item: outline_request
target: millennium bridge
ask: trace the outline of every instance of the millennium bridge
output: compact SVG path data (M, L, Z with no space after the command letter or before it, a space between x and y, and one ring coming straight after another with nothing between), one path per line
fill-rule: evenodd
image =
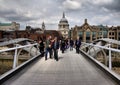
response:
M41 55L39 52L38 45L37 43L33 41L28 39L23 38L21 39L17 39L0 43L0 47L1 46L7 45L8 46L11 48L0 50L0 53L9 51L13 50L14 52L13 66L11 70L5 73L0 76L0 84L3 85L120 85L120 75L116 73L112 70L112 64L111 52L114 51L120 53L120 50L118 49L111 48L111 43L113 43L119 45L120 45L120 42L113 40L114 41L107 39L102 39L95 41L92 43L85 43L83 42L80 49L80 53L78 55L75 51L75 49L72 50L74 51L70 51L68 48L63 55L59 49L59 51L58 56L59 54L59 61L55 61L54 59L49 59L45 61L45 58L41 56ZM30 57L32 57L30 59L19 65L17 64L19 59L19 55L22 50L24 50L28 52ZM98 53L102 53L104 57L104 64L96 60L96 56L100 54ZM106 54L106 50L107 50L109 54ZM14 47L11 47L9 46L14 45Z

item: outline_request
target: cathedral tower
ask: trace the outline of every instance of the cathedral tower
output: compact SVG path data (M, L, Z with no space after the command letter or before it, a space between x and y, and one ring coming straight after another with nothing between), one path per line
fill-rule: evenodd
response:
M68 21L65 17L65 13L63 11L63 15L62 18L59 22L58 27L59 32L60 31L63 36L63 37L68 38L69 26Z

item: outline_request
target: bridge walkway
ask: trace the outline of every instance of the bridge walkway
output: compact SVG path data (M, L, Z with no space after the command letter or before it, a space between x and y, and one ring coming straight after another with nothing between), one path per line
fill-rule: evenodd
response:
M71 51L67 50L63 55L60 51L59 54L59 61L55 61L54 59L49 59L45 61L44 57L39 59L36 61L32 63L24 69L14 76L8 80L4 83L1 85L117 85L114 80L107 75L95 65L87 59L83 55L75 53L75 50Z

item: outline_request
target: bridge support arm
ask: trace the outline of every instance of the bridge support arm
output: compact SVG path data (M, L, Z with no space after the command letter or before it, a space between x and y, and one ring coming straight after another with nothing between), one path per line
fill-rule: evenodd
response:
M18 58L17 53L18 50L16 47L15 51L13 64L13 68L16 68L18 60L17 56ZM17 45L15 46L17 47Z
M111 71L112 67L112 62L111 55L111 51L109 48L109 68ZM110 48L110 44L109 47Z

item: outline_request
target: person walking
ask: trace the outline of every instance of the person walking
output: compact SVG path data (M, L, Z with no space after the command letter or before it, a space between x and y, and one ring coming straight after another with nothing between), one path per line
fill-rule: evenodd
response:
M40 39L39 42L39 47L41 55L42 56L44 56L44 44L42 39Z
M50 43L50 38L49 36L45 42L45 60L47 60L47 56L49 52L50 56L50 58L52 58L51 55L51 43L50 45L51 41Z
M53 55L53 46L54 40L50 35L50 46L51 44L50 52L50 56L52 59Z
M70 51L73 50L74 41L73 41L71 37L70 42Z
M69 43L67 37L65 40L65 49L68 49L69 47Z
M62 53L64 53L65 49L65 41L63 37L60 44L62 46L60 46Z
M59 42L57 38L58 37L55 37L53 45L54 57L55 60L58 61L58 52L59 46Z
M80 41L79 36L75 42L76 49L76 53L80 54L79 53L79 49L81 45L81 39Z

